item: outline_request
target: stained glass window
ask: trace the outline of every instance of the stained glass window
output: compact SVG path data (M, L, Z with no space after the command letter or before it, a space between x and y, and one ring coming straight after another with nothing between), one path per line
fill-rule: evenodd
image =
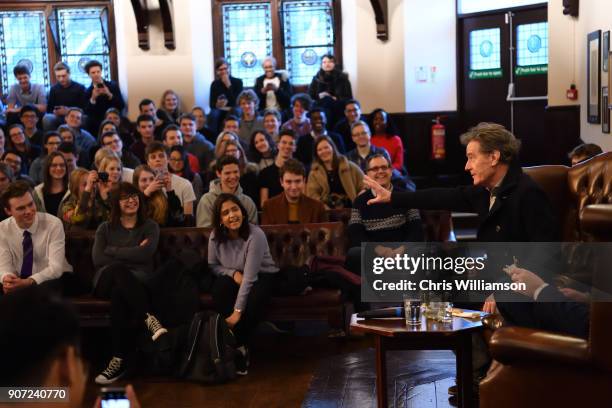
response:
M489 29L475 30L470 32L470 70L480 70L497 69L501 68L500 32L500 28L493 28Z
M232 76L241 78L246 86L253 86L256 78L262 74L261 63L265 57L272 54L272 29L270 4L266 3L249 3L247 4L225 4L222 9L223 15L223 37L224 55L230 65Z
M45 14L41 11L10 11L8 12L0 12L0 81L2 85L2 91L5 95L11 85L17 83L12 71L16 65L25 65L31 70L31 82L41 84L48 88L50 84L47 52L47 42L45 24Z
M517 66L523 66L548 65L548 22L541 22L539 23L527 24L517 26Z
M316 73L319 69L322 56L329 53L333 54L334 33L333 28L333 17L331 3L327 0L314 0L312 1L284 1L282 7L282 15L284 30L285 58L287 67L294 85L309 84Z
M104 25L106 21L106 15L103 8L61 8L56 11L59 31L59 41L62 60L71 67L71 79L86 85L91 81L84 69L85 64L92 59L98 60L103 66L103 78L110 79L110 51L107 36L104 30Z

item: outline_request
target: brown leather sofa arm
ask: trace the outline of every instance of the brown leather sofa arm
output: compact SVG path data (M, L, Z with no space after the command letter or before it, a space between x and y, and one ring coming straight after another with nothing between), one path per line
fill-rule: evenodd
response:
M519 327L503 327L494 332L489 343L489 348L493 359L505 364L521 361L531 361L565 363L580 365L588 365L591 361L586 340L580 338L543 331Z
M594 205L589 205L582 209L580 216L580 225L583 232L593 235L596 237L601 237L601 241L609 239L612 237L612 204L592 204Z

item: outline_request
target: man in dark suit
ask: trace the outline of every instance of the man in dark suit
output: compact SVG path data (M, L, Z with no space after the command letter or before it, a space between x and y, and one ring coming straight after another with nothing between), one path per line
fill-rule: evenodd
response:
M110 108L115 108L121 113L125 107L125 103L121 94L120 88L116 82L103 79L102 74L102 64L96 60L91 60L85 66L85 70L92 80L91 85L87 88L86 93L87 104L85 110L88 116L88 128L92 133L96 134L100 124L104 119L106 111Z

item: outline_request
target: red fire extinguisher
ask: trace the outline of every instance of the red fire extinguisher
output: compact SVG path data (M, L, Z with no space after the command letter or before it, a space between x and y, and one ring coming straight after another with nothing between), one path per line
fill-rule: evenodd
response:
M431 143L432 149L431 160L444 160L446 156L445 145L445 126L440 122L441 118L440 116L437 116L431 129Z

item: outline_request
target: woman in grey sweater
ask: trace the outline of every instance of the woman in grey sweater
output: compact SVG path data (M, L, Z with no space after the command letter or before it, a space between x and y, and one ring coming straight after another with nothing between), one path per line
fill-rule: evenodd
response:
M99 384L110 384L124 375L126 371L125 359L130 351L131 335L134 322L142 322L140 329L148 328L154 341L167 331L151 313L151 296L150 285L154 274L153 263L153 256L157 248L159 237L159 226L146 216L146 210L143 197L138 188L129 183L123 182L110 194L111 211L110 220L101 224L97 229L92 254L96 273L94 279L94 296L111 300L111 327L113 356L107 368L94 379Z
M249 336L260 320L265 307L278 283L279 270L271 256L266 236L259 226L249 224L247 212L238 198L231 194L222 193L215 201L213 215L213 231L210 237L208 247L208 262L211 269L217 277L212 290L213 303L218 313L225 317L228 325L234 332L241 354L236 362L238 374L246 375L248 366L248 352L247 347Z

